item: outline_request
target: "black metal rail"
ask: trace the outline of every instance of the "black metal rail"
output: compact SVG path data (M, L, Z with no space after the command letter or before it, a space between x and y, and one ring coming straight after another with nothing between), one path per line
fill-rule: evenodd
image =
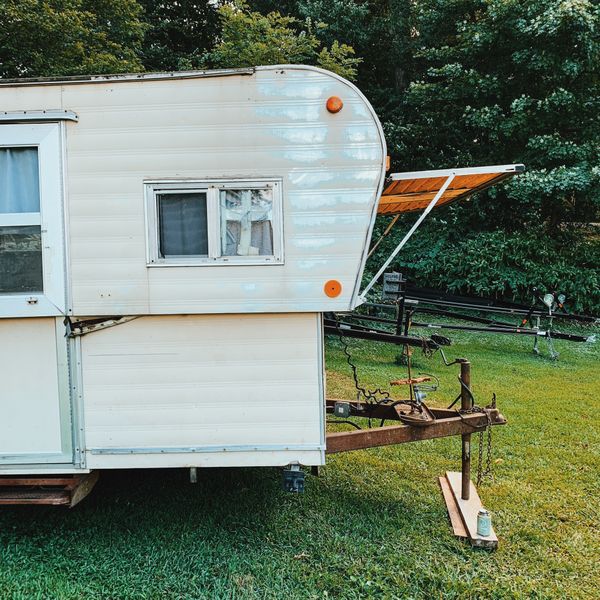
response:
M554 339L560 339L575 342L586 342L589 338L585 336L554 331L531 328L525 328L515 327L510 324L504 323L501 324L490 320L483 320L490 323L488 327L481 327L458 324L450 324L422 323L411 320L411 327L465 331L469 331L485 333L510 334L543 337L550 337ZM342 323L346 325L360 330L373 331L380 333L390 333L383 330L379 330L356 323L353 321L360 321L373 322L385 324L396 325L396 320L389 319L368 315L356 314L351 314L343 315ZM463 320L462 316L453 314L452 317ZM434 311L430 314L437 314ZM465 320L471 320L467 317Z
M435 350L440 346L435 341L429 338L424 338L416 336L400 335L393 334L386 331L362 326L356 324L324 318L324 333L328 335L340 335L344 337L354 338L391 343L397 345L404 344L429 350Z

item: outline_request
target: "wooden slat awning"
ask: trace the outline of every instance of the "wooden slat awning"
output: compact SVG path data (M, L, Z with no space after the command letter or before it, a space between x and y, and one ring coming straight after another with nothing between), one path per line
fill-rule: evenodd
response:
M400 213L424 210L447 180L449 176L454 175L453 179L435 206L442 206L466 197L474 193L499 182L524 170L524 166L520 164L506 165L400 173L395 173L389 176L388 183L381 196L378 207L378 214L394 215Z

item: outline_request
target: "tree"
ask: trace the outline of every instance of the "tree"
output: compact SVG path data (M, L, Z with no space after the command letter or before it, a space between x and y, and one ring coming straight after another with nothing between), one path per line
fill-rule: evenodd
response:
M600 309L600 252L598 240L584 225L597 220L600 203L600 79L599 6L586 0L451 0L423 0L417 4L416 21L419 42L415 50L415 75L402 98L384 117L388 145L396 165L406 170L467 165L524 162L528 171L505 186L480 194L474 202L441 210L400 262L420 281L462 291L525 297L532 286L565 289L580 307Z
M294 17L284 16L274 11L264 15L258 12L250 10L244 1L223 4L218 10L222 28L220 42L205 56L209 64L216 67L239 67L276 64L315 64L333 71L346 78L353 79L360 59L353 57L355 51L346 44L340 44L336 39L329 47L323 46L314 31L325 26L321 23L302 22Z
M403 105L403 124L408 126L408 136L422 147L420 160L428 166L451 166L449 158L489 163L519 161L527 164L528 173L508 187L505 203L480 203L478 218L484 215L488 225L513 230L525 223L533 225L541 223L554 230L568 223L591 220L600 200L594 192L599 184L600 80L599 8L587 0L531 0L527 3L503 0L462 0L458 2L424 1L420 3L419 28L422 43L417 55L422 76L411 83ZM436 135L430 136L431 123L435 123Z
M48 76L135 71L139 71L142 67L138 54L145 29L141 19L141 8L135 0L0 0L0 78Z
M165 0L139 0L145 11L145 20L148 26L142 49L142 60L146 69L152 71L166 71L199 68L204 66L204 56L213 46L219 33L218 15L214 2L190 0L169 1Z

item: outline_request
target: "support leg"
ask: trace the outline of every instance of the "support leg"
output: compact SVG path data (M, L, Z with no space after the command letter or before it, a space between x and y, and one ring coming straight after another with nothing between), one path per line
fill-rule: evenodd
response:
M471 466L471 433L466 434L462 434L462 466L461 471L462 475L461 492L461 499L468 500L470 496ZM465 360L460 363L461 367L461 378L463 385L461 385L461 409L468 410L472 408L472 398L469 392L471 384L470 362Z

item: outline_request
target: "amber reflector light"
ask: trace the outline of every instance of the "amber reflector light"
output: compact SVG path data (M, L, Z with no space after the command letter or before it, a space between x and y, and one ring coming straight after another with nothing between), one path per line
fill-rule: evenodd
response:
M324 287L324 291L327 296L331 298L338 297L341 293L342 289L342 285L339 281L335 280L330 280L325 283Z
M328 98L326 105L327 109L330 113L336 113L340 111L343 107L343 102L340 98L336 96L331 96L333 97Z

